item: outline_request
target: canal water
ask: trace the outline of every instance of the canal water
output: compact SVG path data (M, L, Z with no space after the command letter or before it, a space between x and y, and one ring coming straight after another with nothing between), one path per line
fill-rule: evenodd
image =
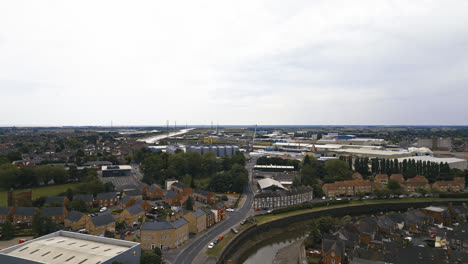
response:
M285 231L279 233L275 232L271 232L270 234L275 234L272 236L268 236L260 238L255 241L255 245L250 248L245 252L241 256L239 263L250 264L271 264L273 261L277 252L282 248L286 247L294 242L298 239L303 239L305 235L305 231L303 228L302 230L298 230L283 232Z

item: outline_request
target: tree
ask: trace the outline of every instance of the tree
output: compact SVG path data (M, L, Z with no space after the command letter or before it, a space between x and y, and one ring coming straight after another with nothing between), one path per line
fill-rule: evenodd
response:
M70 188L68 188L65 193L66 197L71 201L73 200L73 190Z
M351 178L352 172L349 168L348 164L345 162L341 160L331 160L326 163L325 167L327 172L329 176L336 180L350 180Z
M33 217L32 224L32 229L34 233L38 236L41 236L57 231L58 229L57 225L55 224L51 218L51 217L41 215L40 213L36 213Z
M70 210L73 210L81 212L86 212L87 210L87 206L86 202L80 199L78 200L74 200L70 202L69 206Z
M162 261L161 257L156 254L152 252L142 252L140 259L140 264L160 264Z
M401 187L398 181L392 179L391 178L388 182L387 188L391 190L392 191L396 191L401 189Z
M7 240L12 238L14 235L14 227L10 221L5 221L1 226L1 230L2 238Z
M193 211L193 205L194 203L192 197L189 196L187 200L186 199L185 207L187 210L192 211Z

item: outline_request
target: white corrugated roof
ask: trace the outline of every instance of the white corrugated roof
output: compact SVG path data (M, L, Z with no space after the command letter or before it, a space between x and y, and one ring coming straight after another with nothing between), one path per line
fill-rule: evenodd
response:
M265 189L272 186L273 185L275 185L280 188L284 189L285 187L279 182L273 179L269 178L265 178L265 179L258 180L258 183L261 189Z

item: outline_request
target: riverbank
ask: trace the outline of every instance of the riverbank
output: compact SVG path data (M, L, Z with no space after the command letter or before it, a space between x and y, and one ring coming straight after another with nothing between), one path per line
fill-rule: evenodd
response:
M227 263L232 260L236 263L242 263L249 256L245 252L251 251L255 246L264 242L265 234L274 234L275 232L290 233L291 223L296 228L300 226L312 218L328 215L334 217L339 217L347 215L358 215L394 211L405 211L410 208L422 208L431 205L445 205L452 201L455 204L460 204L464 202L468 202L467 198L461 199L434 198L430 199L412 199L388 200L353 201L353 203L342 205L338 205L322 208L316 208L300 211L294 211L276 215L264 215L256 217L258 224L250 227L241 232L230 240L219 254L217 263ZM298 237L302 234L298 234Z
M296 264L300 263L300 253L302 249L304 239L300 239L285 247L278 250L276 254L274 259L273 264Z

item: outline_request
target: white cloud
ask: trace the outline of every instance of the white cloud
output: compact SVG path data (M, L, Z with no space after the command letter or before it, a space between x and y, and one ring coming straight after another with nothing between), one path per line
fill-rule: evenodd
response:
M229 3L222 1L187 1L183 2L143 1L130 2L118 1L13 1L0 3L0 92L2 99L0 125L108 125L112 119L116 125L162 125L166 119L205 125L215 119L223 124L468 124L465 100L468 96L467 82L468 56L467 1L455 1L267 1L238 1Z

